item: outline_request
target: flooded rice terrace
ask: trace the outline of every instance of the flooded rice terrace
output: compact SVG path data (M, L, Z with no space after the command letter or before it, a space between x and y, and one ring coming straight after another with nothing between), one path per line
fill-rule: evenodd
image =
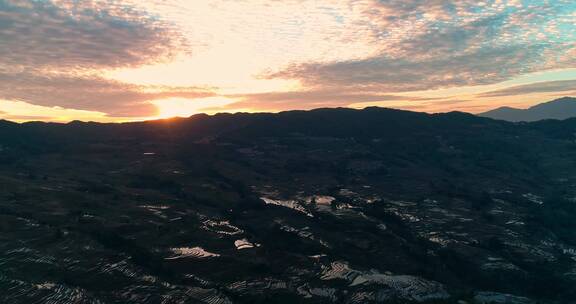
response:
M297 195L288 200L263 197L257 205L237 210L176 201L159 204L128 204L122 211L111 214L107 207L74 214L72 221L66 210L45 206L40 213L48 212L45 222L19 214L17 206L1 216L0 285L2 303L211 303L263 303L276 299L290 303L301 302L320 303L379 303L397 299L409 302L421 303L452 299L449 289L440 282L408 274L376 270L374 260L379 259L385 265L412 269L420 266L406 259L406 248L385 246L379 247L378 243L390 238L403 237L389 230L388 225L397 226L397 222L388 223L366 214L368 208L377 205L434 243L445 246L449 243L473 241L473 237L443 230L431 231L432 227L423 224L411 210L416 205L410 202L376 199L363 187L364 195L346 189L338 191L339 198L326 195ZM437 206L439 202L427 200L430 217L438 213L437 224L443 224L442 218L457 217ZM481 294L482 299L500 295L506 299L505 294ZM264 190L261 195L275 195ZM492 258L492 267L499 267Z

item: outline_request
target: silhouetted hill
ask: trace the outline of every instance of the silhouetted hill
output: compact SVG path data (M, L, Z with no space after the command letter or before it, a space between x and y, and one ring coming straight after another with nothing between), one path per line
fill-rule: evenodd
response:
M554 119L561 120L569 118L576 117L576 98L568 97L564 97L552 101L536 105L526 109L518 109L510 107L503 107L479 114L479 116L487 117L491 118L516 122L523 121L535 121L549 119Z
M519 124L457 112L430 114L379 108L359 110L341 108L276 113L199 115L185 118L116 124L73 122L68 124L0 122L0 303L374 303L567 304L576 298L576 160L576 119L542 121Z
M422 132L426 130L444 132L452 132L482 125L498 127L505 124L465 113L455 112L431 115L424 113L374 107L359 110L345 108L329 109L320 109L309 111L289 111L276 114L266 113L242 113L230 114L226 113L213 115L200 114L187 118L178 118L121 124L85 122L75 121L67 124L34 122L19 124L9 123L13 127L19 126L17 132L26 132L55 140L68 140L77 142L134 138L144 137L150 139L170 139L185 138L185 140L195 140L203 138L223 136L243 138L249 140L254 137L277 135L281 136L297 133L313 136L335 136L339 137L352 136L356 137L395 134L399 132Z

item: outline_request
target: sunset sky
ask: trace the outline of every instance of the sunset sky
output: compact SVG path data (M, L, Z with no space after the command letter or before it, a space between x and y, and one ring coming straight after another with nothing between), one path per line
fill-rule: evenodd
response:
M124 0L0 0L0 118L18 121L38 120L53 121L87 120L102 121L126 121L191 115L196 113L277 111L326 107L354 107L379 106L431 112L459 111L478 112L504 105L522 107L564 96L576 96L576 0L494 0L490 1L470 0L453 1L435 0Z

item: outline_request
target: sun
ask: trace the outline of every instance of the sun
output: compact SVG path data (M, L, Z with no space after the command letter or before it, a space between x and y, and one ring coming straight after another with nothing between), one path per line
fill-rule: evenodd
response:
M235 100L224 97L207 97L205 98L190 99L182 98L172 98L157 100L151 102L158 108L158 115L154 118L166 119L164 118L181 117L188 117L200 113L204 113L211 114L219 112L223 112L227 111L224 107L235 102Z

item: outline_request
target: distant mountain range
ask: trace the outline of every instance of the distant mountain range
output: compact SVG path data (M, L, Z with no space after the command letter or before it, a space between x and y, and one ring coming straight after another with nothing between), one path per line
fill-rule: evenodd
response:
M502 107L479 114L479 116L502 120L517 122L524 121L528 122L549 119L554 119L561 120L569 118L576 117L576 98L570 97L564 97L552 101L539 104L526 109L520 109L509 107Z

